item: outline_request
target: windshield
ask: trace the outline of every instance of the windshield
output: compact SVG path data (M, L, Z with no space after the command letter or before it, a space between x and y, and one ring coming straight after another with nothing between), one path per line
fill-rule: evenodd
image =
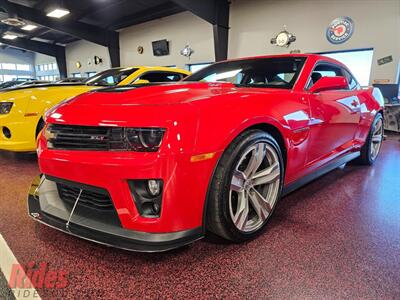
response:
M100 72L84 81L87 85L100 86L114 86L118 84L132 74L138 70L137 68L114 68L116 69L111 69L101 72Z
M305 57L288 57L284 58L262 58L242 60L230 61L214 64L201 70L186 78L184 81L218 82L229 82L234 84L237 86L253 87L292 88L297 79L303 65L305 61Z

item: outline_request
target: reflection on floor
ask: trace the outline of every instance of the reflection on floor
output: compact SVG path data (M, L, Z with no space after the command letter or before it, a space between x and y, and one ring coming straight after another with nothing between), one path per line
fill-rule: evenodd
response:
M261 299L320 298L400 299L400 147L399 138L390 137L385 143L380 157L374 167L349 166L332 172L286 197L280 202L265 234L253 241L243 245L226 244L212 239L204 240L179 250L161 254L147 254L131 253L105 247L69 236L33 222L26 214L26 194L32 178L39 172L33 155L14 155L0 152L0 231L21 263L27 263L31 261L48 263L48 269L68 274L68 285L64 288L54 288L38 289L43 299L57 298L80 299L97 296L110 299L131 298L211 298L216 297Z

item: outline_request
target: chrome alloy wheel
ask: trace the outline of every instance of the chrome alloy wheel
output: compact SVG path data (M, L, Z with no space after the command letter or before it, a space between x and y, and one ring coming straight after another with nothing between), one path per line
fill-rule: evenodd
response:
M236 228L243 232L248 233L258 230L264 223L271 213L277 200L279 191L281 174L280 161L275 149L267 143L260 142L248 147L237 163L234 169L229 194L229 209L231 218Z
M370 148L371 154L371 159L374 161L378 155L382 144L383 138L383 124L382 119L379 119L376 123L373 129L373 135L372 135Z

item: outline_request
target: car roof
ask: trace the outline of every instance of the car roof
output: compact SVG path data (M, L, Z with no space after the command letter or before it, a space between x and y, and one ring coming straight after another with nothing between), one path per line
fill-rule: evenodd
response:
M132 69L134 68L138 69L142 71L164 71L181 73L183 74L190 75L191 73L190 71L178 68L172 67L153 66L131 66L129 67L120 67L110 68L113 69Z
M322 60L334 63L344 67L346 67L344 64L336 60L326 56L320 54L316 54L310 53L311 54L303 53L299 53L297 54L284 54L270 55L254 56L238 58L229 59L224 61L225 62L233 61L248 60L257 59L278 58L288 58L293 57L302 58L300 57L306 58L310 58L315 62Z

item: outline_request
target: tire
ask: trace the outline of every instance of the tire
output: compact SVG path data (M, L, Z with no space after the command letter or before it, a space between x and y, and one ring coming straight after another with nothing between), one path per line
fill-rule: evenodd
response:
M40 133L44 127L45 123L43 119L41 118L39 121L37 126L35 136L37 140L38 138Z
M276 204L281 196L284 176L284 166L281 149L275 139L269 134L260 130L249 130L239 135L224 152L216 168L211 182L207 204L207 230L221 237L236 243L243 242L253 239L265 230L267 223L274 211Z
M381 148L383 139L383 119L382 114L378 113L375 118L372 124L365 143L360 151L361 153L360 157L355 161L359 164L364 165L373 165L377 158Z

